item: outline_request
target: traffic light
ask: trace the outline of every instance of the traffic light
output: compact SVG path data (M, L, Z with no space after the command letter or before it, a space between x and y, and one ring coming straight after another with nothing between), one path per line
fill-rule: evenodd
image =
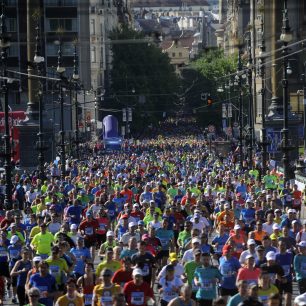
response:
M213 103L213 99L209 96L207 98L207 106L210 107L211 107Z

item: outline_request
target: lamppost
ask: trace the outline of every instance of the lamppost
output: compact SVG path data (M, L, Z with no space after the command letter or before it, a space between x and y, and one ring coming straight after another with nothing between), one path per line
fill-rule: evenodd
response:
M41 79L39 79L39 87L38 91L39 103L39 130L37 136L38 136L37 149L39 153L38 155L39 167L39 176L42 181L45 177L44 166L44 151L47 149L44 143L43 122L43 84ZM42 64L44 61L44 57L41 56L40 51L40 29L39 25L40 19L40 15L36 16L37 20L36 31L36 42L34 60L35 65L36 63L37 75L41 75Z
M242 104L242 67L243 69L241 55L242 51L241 50L241 46L239 46L238 57L237 75L236 75L238 83L239 97L239 149L240 158L239 160L241 170L243 166L243 123Z
M55 43L59 45L58 52L58 63L57 68L56 70L58 74L60 79L59 84L59 90L60 110L60 144L61 152L60 150L61 170L61 177L63 181L65 177L65 159L66 161L65 152L65 140L64 119L64 107L63 86L63 72L64 74L66 68L62 67L62 48L61 50L62 44L60 39Z
M248 58L247 68L248 82L248 94L249 98L248 115L248 126L249 124L248 132L249 136L248 151L249 166L252 167L253 153L254 138L253 136L254 130L253 109L253 99L252 80L252 76L253 62L252 58L251 39L251 34L249 31L249 36L247 40Z
M289 137L288 132L289 134L288 125L288 111L289 107L288 92L288 86L287 71L288 61L287 57L288 53L287 45L291 42L292 38L292 34L290 31L289 20L288 15L287 4L287 0L284 0L283 20L282 27L282 33L280 39L283 43L282 53L283 61L283 77L282 81L283 93L283 128L281 132L282 134L282 146L283 156L282 161L283 159L284 177L284 184L289 180L289 150L290 150L288 138Z
M261 130L262 134L261 144L262 162L262 175L265 175L266 171L267 161L267 149L268 141L267 143L266 124L266 111L265 90L265 54L264 54L266 50L265 46L264 29L264 18L262 15L261 22L261 32L262 38L261 36L260 54L259 52L260 60L260 69L261 85L261 89L260 94L261 92L262 108L262 126Z
M74 48L74 61L73 59L74 65L73 76L72 76L74 83L74 93L75 97L74 101L75 105L75 138L76 152L76 156L79 160L79 122L78 118L79 114L78 115L79 108L77 94L78 96L78 83L79 77L78 70L77 51L77 45L75 41Z
M2 70L2 92L4 95L4 115L5 133L3 137L4 141L4 154L5 160L4 164L5 174L5 198L4 202L6 209L10 209L12 202L12 192L11 169L11 149L10 138L9 117L8 88L7 65L7 50L10 46L10 42L7 31L5 21L6 23L5 8L5 1L3 0L2 3L2 13L0 17L0 46L1 50Z

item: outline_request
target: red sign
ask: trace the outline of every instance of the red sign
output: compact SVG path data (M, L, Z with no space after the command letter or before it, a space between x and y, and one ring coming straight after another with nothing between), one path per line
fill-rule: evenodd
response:
M20 161L20 156L19 135L19 129L17 126L19 122L25 120L26 116L24 111L14 111L9 113L10 138L11 143L13 139L14 148L13 146L12 150L15 153L12 160L16 161ZM4 112L0 112L0 134L4 134L5 127Z

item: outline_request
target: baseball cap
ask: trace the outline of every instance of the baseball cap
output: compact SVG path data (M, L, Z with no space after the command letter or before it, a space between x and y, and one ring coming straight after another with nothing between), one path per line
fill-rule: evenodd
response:
M289 208L288 213L296 213L296 210L294 209L290 209Z
M138 225L144 225L144 221L143 220L139 220L138 223Z
M114 232L112 231L108 231L107 230L106 237L114 236Z
M113 273L112 272L110 269L104 269L101 273L102 276L112 276Z
M230 204L229 203L225 203L224 206L224 208L230 208Z
M78 228L76 224L71 224L70 227L71 230L76 230Z
M201 250L197 248L198 249L196 249L193 251L194 255L201 254Z
M266 254L266 259L269 260L275 260L276 259L276 255L275 252L271 251Z
M241 229L240 225L236 224L234 227L234 230Z
M86 214L87 218L89 216L91 216L93 215L92 211L87 211Z
M43 259L39 256L36 256L33 258L33 262L39 262Z
M192 241L192 243L199 243L200 245L201 241L201 240L197 238L193 238Z
M255 257L251 254L250 254L246 256L246 259L253 258Z
M121 219L128 219L130 217L126 214L123 214L121 217Z
M141 269L139 268L137 268L133 270L132 274L133 276L137 276L138 275L143 276L143 273Z
M137 223L135 222L129 222L128 226L129 228L135 226L137 226Z
M301 247L306 247L306 241L302 241L298 243L298 246Z
M264 246L260 245L256 247L256 251L264 251L265 250Z
M10 240L10 244L16 244L19 239L20 238L16 235L13 235Z
M171 262L176 261L177 261L178 257L177 259L177 254L173 252L174 253L170 253L169 255L169 259Z
M247 244L247 245L251 245L254 244L255 246L256 243L254 239L248 239Z
M139 204L138 203L134 203L133 206L134 207L139 207Z
M223 255L224 255L228 253L232 250L232 246L230 245L225 245L223 248L223 253L222 251Z
M272 228L273 230L277 229L280 230L280 226L279 225L275 223L276 224L273 224Z

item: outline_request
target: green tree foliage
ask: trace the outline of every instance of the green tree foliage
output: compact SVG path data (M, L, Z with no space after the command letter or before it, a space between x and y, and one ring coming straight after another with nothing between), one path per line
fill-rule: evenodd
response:
M123 108L127 106L132 107L133 111L133 122L131 126L133 130L137 132L146 127L151 123L155 123L162 118L163 111L173 110L174 93L176 92L179 82L174 70L173 66L170 65L170 60L167 54L162 53L160 49L152 42L145 38L143 33L135 31L128 27L124 26L113 31L110 36L113 59L111 75L111 94L115 97L111 102L113 108Z
M214 124L217 126L221 126L222 104L226 96L226 93L218 93L217 89L221 86L222 87L229 82L229 79L224 77L235 72L237 68L237 56L233 55L229 56L224 54L223 49L213 49L202 53L196 60L191 63L191 68L195 70L199 74L197 87L200 88L202 93L209 93L213 100L213 107L206 107L206 101L202 101L200 98L200 94L197 89L196 109L197 108L195 113L198 123L205 126L209 124Z

